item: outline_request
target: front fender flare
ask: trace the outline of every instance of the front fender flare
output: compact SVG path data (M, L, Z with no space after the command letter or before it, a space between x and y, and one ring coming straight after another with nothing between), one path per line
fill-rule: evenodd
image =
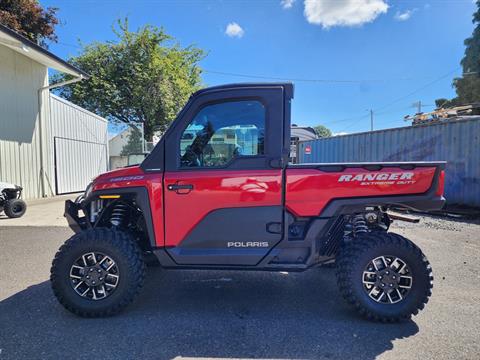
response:
M130 187L126 188L106 189L102 190L94 191L85 199L83 203L83 207L86 208L90 202L97 199L101 195L115 195L128 196L134 199L143 214L146 226L149 243L152 249L157 247L155 234L154 230L153 217L151 211L150 201L148 191L145 187Z

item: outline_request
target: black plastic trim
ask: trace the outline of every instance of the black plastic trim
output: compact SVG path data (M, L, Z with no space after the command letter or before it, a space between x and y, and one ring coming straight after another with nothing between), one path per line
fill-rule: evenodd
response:
M283 227L279 226L279 232L273 233L268 231L271 223L276 222L281 225L283 206L261 206L226 208L216 209L208 213L185 237L179 245L167 250L176 263L186 265L238 265L253 266L259 263L283 238ZM244 246L249 242L257 245ZM237 245L230 246L230 242Z
M66 200L64 210L64 216L67 220L67 222L70 228L74 233L78 233L83 230L87 228L87 226L84 217L83 219L78 216L78 213L81 208L78 204L70 200Z
M124 187L126 188L121 188L100 190L94 191L83 201L84 207L89 205L91 201L95 200L101 195L114 195L114 194L134 196L135 201L141 210L143 214L148 234L149 242L152 249L157 247L152 215L151 211L150 202L147 189L144 187Z
M424 162L362 162L340 163L311 163L293 164L289 164L288 168L296 169L301 168L315 169L326 172L341 172L348 168L361 168L373 171L372 168L376 171L390 167L397 167L406 170L411 170L417 167L436 167L437 169L444 170L446 165L446 161L426 161Z

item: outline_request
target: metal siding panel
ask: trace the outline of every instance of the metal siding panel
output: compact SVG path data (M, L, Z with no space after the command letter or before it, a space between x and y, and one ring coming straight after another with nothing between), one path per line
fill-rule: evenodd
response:
M5 47L0 46L0 180L15 183L24 187L24 197L28 199L42 196L40 184L40 135L38 123L38 114L42 111L43 129L44 159L47 184L47 195L53 194L48 189L50 183L53 191L54 175L53 136L60 136L102 143L105 149L101 152L97 151L94 157L90 151L87 157L80 157L83 162L80 168L73 171L80 171L84 167L88 167L89 162L96 161L102 166L100 172L107 170L106 158L108 141L107 124L106 120L81 108L44 91L42 95L42 108L38 109L38 89L48 84L48 75L45 67ZM72 178L80 177L78 173L71 173ZM71 160L78 162L79 158Z
M56 139L57 173L58 193L83 191L92 178L103 172L107 171L108 167L106 155L108 144L108 124L106 120L90 112L52 94L50 98L53 135Z
M313 162L322 163L340 162L391 161L447 161L445 191L445 195L449 203L454 203L480 207L480 118L466 120L454 121L439 124L413 127L407 127L376 131L372 133L364 133L340 136L309 141L300 143L299 163ZM304 149L306 145L310 145L312 149L312 155L304 155Z
M106 161L105 157L101 155L104 151L106 145L61 138L56 138L55 145L57 155L57 177L58 187L57 191L59 194L83 191L93 177L106 170Z
M41 193L39 177L40 169L38 117L38 97L37 90L48 81L47 71L45 67L6 47L0 46L0 180L21 185L24 189L23 196L27 199L41 197Z
M105 136L107 129L107 121L99 116L77 106L52 94L51 96L52 108L52 116L54 123L54 133L56 137L73 138L84 141L105 143Z

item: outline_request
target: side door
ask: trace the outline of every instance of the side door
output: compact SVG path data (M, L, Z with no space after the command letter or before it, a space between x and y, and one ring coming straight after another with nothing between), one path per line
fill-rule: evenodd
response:
M283 225L282 169L281 165L284 113L284 95L282 86L257 88L237 88L208 91L194 100L166 136L165 151L164 195L165 203L165 244L168 252L175 262L186 265L256 265L283 237Z

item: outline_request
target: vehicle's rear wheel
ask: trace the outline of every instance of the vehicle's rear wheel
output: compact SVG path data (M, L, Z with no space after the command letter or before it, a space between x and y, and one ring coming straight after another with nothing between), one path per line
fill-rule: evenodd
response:
M408 319L423 309L431 294L433 278L430 264L419 248L409 240L397 234L382 232L377 232L364 235L347 244L343 245L336 262L336 272L338 285L341 293L348 303L368 319L385 322L395 322Z
M51 281L54 294L62 305L71 312L84 317L101 317L113 315L121 310L129 304L139 292L143 284L145 276L145 266L141 250L134 240L128 233L105 228L97 228L84 231L75 235L65 242L57 253L53 261L51 271Z
M21 199L11 199L6 202L4 207L4 211L6 215L10 218L18 218L24 215L26 211L27 206L25 202Z

